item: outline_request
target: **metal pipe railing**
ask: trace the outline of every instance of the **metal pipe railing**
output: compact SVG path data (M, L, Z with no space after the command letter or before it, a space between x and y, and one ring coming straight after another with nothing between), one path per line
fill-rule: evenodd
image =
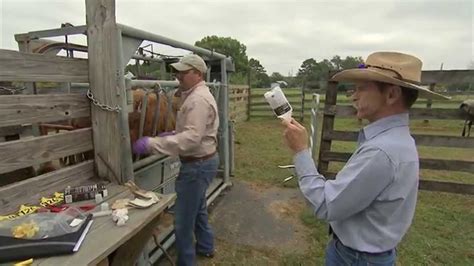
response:
M132 87L152 88L156 86L165 87L175 87L179 86L179 82L178 81L164 80L131 80L130 83ZM223 85L219 82L207 82L206 85L209 86L220 86Z
M25 41L33 39L37 39L51 37L55 37L67 35L84 34L86 34L87 30L87 26L86 25L82 25L80 26L66 27L46 30L36 31L32 31L27 33L15 34L15 37L16 41Z
M178 41L162 36L128 26L121 24L117 24L121 30L123 35L134 38L138 39L142 39L171 46L177 48L188 50L196 53L210 57L212 59L227 59L228 57L222 54L192 45L182 42Z
M219 103L221 107L219 111L220 115L220 121L221 143L219 150L221 155L220 159L223 164L224 173L223 175L225 184L230 182L230 167L229 144L229 125L228 127L229 117L228 113L229 109L228 85L228 78L226 68L226 64L225 59L221 59L221 83L226 85L221 87L222 91L219 92Z
M137 55L132 55L132 57L130 58L135 59L149 61L158 62L163 63L164 62L163 59L157 57L153 57Z
M170 158L166 155L162 154L155 154L140 160L133 163L133 170L136 171L144 167L153 163L162 162L168 158Z
M319 107L320 99L320 95L315 93L312 96L311 116L310 135L310 149L311 155L314 161L316 160L317 142L318 127L317 114Z

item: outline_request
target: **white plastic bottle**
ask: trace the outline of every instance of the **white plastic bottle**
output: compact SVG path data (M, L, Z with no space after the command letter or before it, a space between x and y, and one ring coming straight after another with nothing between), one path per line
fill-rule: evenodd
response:
M281 89L278 84L274 84L276 85L269 91L264 94L264 96L266 100L270 105L277 117L285 120L290 121L292 117L292 108L286 97Z

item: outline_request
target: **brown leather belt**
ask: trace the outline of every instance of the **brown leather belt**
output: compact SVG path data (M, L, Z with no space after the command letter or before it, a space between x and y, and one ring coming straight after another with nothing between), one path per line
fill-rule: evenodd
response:
M181 162L187 163L191 162L202 161L209 159L215 155L216 153L216 151L212 153L201 157L185 156L179 156Z

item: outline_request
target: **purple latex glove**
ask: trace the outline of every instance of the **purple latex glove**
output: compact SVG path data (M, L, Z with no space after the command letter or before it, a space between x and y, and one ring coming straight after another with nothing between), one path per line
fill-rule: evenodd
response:
M158 137L164 137L172 135L174 135L177 133L174 131L171 131L167 132L163 132L159 134L158 133Z
M141 155L149 153L148 150L149 141L149 137L143 137L139 139L133 144L133 152L138 155Z

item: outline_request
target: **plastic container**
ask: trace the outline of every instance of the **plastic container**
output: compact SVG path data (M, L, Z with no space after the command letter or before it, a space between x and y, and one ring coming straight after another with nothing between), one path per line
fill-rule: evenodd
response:
M280 85L274 85L274 87L269 91L264 94L264 96L266 100L270 105L273 111L278 118L284 119L288 121L290 121L292 117L292 106L291 106L283 92L279 86Z

